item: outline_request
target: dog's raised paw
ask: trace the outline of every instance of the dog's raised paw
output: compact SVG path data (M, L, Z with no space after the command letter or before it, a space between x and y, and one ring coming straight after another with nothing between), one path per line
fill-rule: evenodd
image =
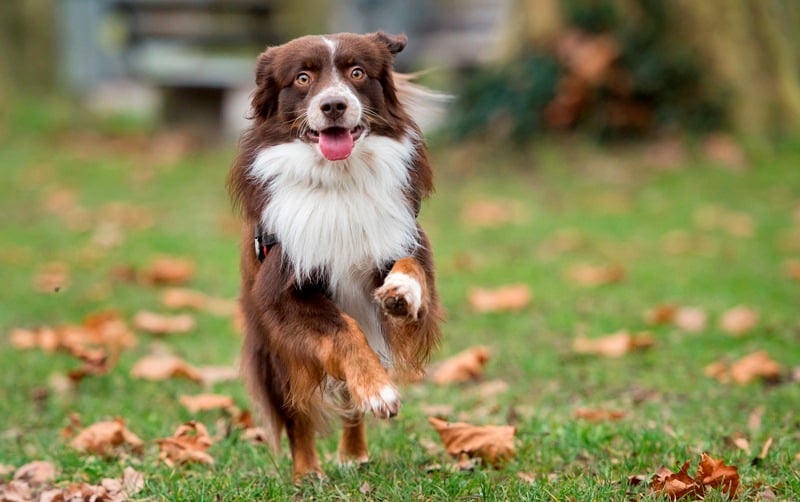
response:
M406 316L416 320L418 317L422 302L422 289L420 284L417 279L405 273L393 272L387 276L382 286L376 290L374 295L376 299L381 305L383 310L387 313L394 316Z
M377 418L386 419L394 417L398 414L400 406L400 399L399 392L391 385L385 385L375 394L366 398L362 402L362 409L365 411L371 411Z

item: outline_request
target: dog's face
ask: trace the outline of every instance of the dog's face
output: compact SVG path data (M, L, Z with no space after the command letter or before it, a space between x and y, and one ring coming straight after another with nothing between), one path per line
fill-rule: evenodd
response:
M257 88L252 103L255 120L268 125L273 135L279 135L282 141L300 140L316 146L322 156L329 160L342 160L349 157L356 143L371 133L394 137L400 134L405 116L398 102L392 78L393 57L405 47L406 39L405 35L391 36L379 32L365 35L345 34L303 37L280 46L270 48L259 56L256 73Z

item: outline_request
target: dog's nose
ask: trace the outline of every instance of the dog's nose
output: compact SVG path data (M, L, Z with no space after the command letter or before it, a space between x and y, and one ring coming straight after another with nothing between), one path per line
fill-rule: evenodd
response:
M337 119L343 115L347 108L347 104L343 98L337 97L330 97L323 100L320 105L320 108L324 115L333 120Z

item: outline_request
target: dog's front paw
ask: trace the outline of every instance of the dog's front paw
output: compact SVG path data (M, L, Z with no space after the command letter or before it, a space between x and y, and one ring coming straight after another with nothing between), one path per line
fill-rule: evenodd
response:
M419 313L422 303L422 289L420 284L417 279L407 274L398 272L392 272L386 278L383 285L375 291L374 295L376 299L381 305L382 309L387 313L394 316L404 316L409 317L415 320L418 319Z
M385 419L394 417L398 414L400 407L400 395L396 388L390 384L382 385L369 385L364 388L357 389L350 385L350 392L358 408L363 412L371 411L378 418Z

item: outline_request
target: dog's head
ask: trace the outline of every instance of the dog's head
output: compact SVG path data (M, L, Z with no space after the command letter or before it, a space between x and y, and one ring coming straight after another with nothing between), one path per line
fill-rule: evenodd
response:
M391 36L381 32L364 35L344 34L302 37L280 46L270 48L259 56L256 69L256 89L252 103L253 119L283 141L300 140L317 146L321 155L330 160L343 160L350 156L356 143L371 133L398 138L403 133L408 117L399 103L392 75L393 57L405 47L407 39L404 35Z

